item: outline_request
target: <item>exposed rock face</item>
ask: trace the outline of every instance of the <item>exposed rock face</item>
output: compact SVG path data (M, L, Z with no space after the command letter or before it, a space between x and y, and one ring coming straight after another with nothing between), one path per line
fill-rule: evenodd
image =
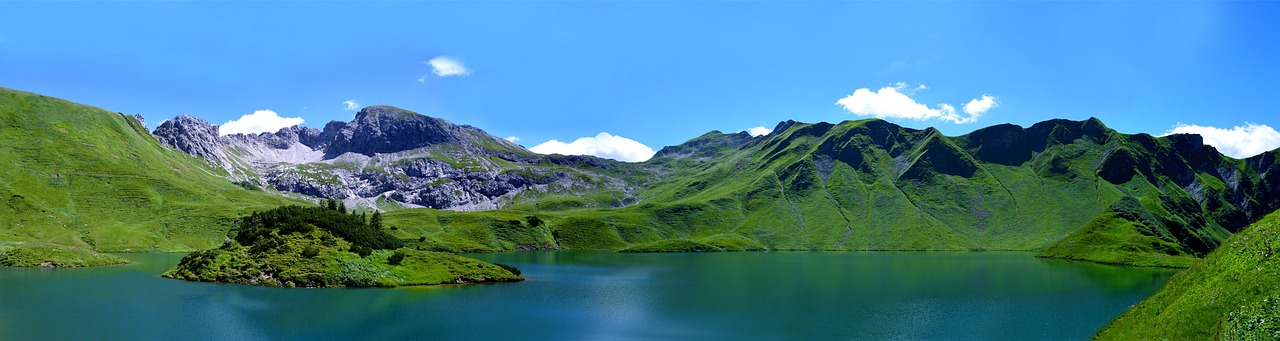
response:
M326 130L339 128L334 131L326 149L328 156L335 156L350 152L372 156L377 153L390 153L414 149L439 144L454 143L465 144L471 141L470 137L484 138L486 134L473 127L455 125L444 120L416 114L388 106L372 106L359 111L353 121L340 128L336 125L326 126Z
M224 158L219 140L218 127L202 119L188 115L181 115L163 123L154 130L153 135L163 144L185 152L194 156L200 157L215 163L221 163Z
M613 188L630 194L634 186L607 174L612 168L633 166L595 157L538 155L510 142L490 135L474 127L461 125L388 106L373 106L362 109L351 122L330 122L321 130L296 126L284 128L274 133L218 135L218 127L198 118L184 115L164 123L153 133L161 143L204 159L227 170L232 180L253 182L276 190L326 198L342 199L376 207L378 199L395 201L404 206L464 210L496 209L528 189L540 193L572 193ZM567 172L553 165L577 165Z

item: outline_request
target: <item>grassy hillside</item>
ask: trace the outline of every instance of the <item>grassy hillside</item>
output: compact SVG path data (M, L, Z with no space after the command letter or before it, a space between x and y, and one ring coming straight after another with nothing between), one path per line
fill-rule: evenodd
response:
M1227 158L1189 134L1159 137L1119 134L1095 119L1083 121L1052 120L1026 128L1000 124L951 138L933 129L913 130L880 120L847 121L839 124L783 122L770 135L759 137L713 132L661 151L653 160L638 164L613 166L623 175L630 167L642 170L637 203L618 208L582 208L584 202L598 202L591 193L570 197L543 197L510 206L516 210L460 214L426 210L407 210L387 216L405 226L402 238L423 238L428 247L469 250L505 250L537 244L567 248L657 250L727 250L763 248L777 250L1046 250L1041 256L1130 265L1184 267L1215 248L1232 233L1280 204L1280 172L1269 172L1276 167L1275 152L1244 160ZM548 225L536 228L521 220L534 212Z
M8 89L0 88L0 160L6 160L0 174L0 252L31 242L43 242L101 252L155 252L188 251L221 243L235 216L296 201L259 191L248 190L228 182L202 161L181 152L161 147L134 117L44 96Z
M1280 168L1275 151L1241 161L1223 156L1194 136L1121 135L1095 119L1083 121L1052 120L1025 127L1001 124L951 138L934 129L916 130L873 119L836 124L783 122L768 136L712 132L663 150L650 161L632 164L587 157L551 156L533 166L500 158L486 158L501 173L517 173L526 178L556 176L562 180L504 197L506 210L467 213L421 209L400 210L386 216L391 233L417 249L454 251L489 251L522 249L749 250L1044 250L1042 256L1127 265L1184 266L1214 249L1233 232L1280 206ZM101 251L182 251L212 246L222 239L235 217L296 201L228 183L221 171L183 153L161 147L133 117L5 88L0 93L0 156L12 163L0 171L0 252L37 241ZM431 155L435 159L456 162L450 155ZM515 160L526 151L508 150Z
M1280 211L1269 215L1238 233L1199 263L1176 275L1160 290L1114 320L1096 335L1098 339L1111 340L1206 340L1210 339L1273 340L1280 336L1280 308L1276 303L1280 298Z

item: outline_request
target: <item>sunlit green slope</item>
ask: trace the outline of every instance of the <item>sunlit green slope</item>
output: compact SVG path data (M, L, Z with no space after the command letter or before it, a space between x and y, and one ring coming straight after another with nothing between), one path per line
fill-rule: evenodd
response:
M239 187L218 176L202 161L181 152L161 147L134 117L31 93L0 88L0 195L0 252L38 241L105 252L130 251L184 251L216 245L223 240L233 218L247 213L296 201Z
M1218 339L1241 340L1274 340L1280 337L1280 257L1280 211L1269 215L1232 237L1197 264L1171 278L1163 288L1114 320L1098 334L1098 339L1113 340L1203 340Z
M697 249L751 249L752 245L778 250L1047 250L1041 255L1126 265L1184 266L1213 249L1231 233L1277 205L1274 153L1243 160L1227 158L1192 135L1153 136L1119 134L1095 119L1083 121L1051 120L1026 128L1001 124L951 138L933 129L913 130L880 120L847 121L840 124L783 122L773 133L762 137L712 132L678 146L665 148L653 160L633 166L656 174L637 196L640 202L621 208L540 211L548 234L560 231L593 231L567 235L592 237L568 243L576 248L614 249L634 246L646 250L662 249L650 243ZM463 233L443 227L439 230L416 229L426 238L503 250L519 243L490 232ZM405 218L407 227L417 226L407 216L458 216L453 213L426 213L409 210L388 215ZM497 212L461 216L505 215Z

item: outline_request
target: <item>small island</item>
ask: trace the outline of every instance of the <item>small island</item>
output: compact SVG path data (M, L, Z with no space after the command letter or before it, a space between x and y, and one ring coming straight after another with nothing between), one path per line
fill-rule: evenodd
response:
M493 264L449 253L405 249L402 242L383 231L380 214L375 212L367 221L364 214L349 213L339 202L327 201L325 207L286 206L243 217L221 247L190 253L173 269L165 273L164 277L193 281L245 284L275 287L381 287L522 281L518 270L509 266Z

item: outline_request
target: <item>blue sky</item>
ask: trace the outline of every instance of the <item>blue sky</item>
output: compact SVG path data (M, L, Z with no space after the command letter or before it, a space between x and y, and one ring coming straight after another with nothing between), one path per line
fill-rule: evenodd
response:
M1275 98L1280 71L1280 39L1274 23L1280 20L1280 3L1151 2L591 2L389 2L371 3L323 2L161 2L83 3L0 2L0 86L35 92L145 117L151 125L180 114L193 114L219 125L265 109L315 128L331 120L351 120L347 100L358 106L387 104L481 128L499 137L516 137L529 148L556 139L547 147L626 159L643 159L643 146L657 150L714 130L729 132L771 127L784 120L835 122L877 116L914 128L933 126L952 136L1002 122L1026 126L1050 118L1083 119L1094 116L1121 132L1163 134L1175 128L1203 133L1222 150L1240 156L1280 146ZM441 57L453 60L454 72L434 73L429 61Z

